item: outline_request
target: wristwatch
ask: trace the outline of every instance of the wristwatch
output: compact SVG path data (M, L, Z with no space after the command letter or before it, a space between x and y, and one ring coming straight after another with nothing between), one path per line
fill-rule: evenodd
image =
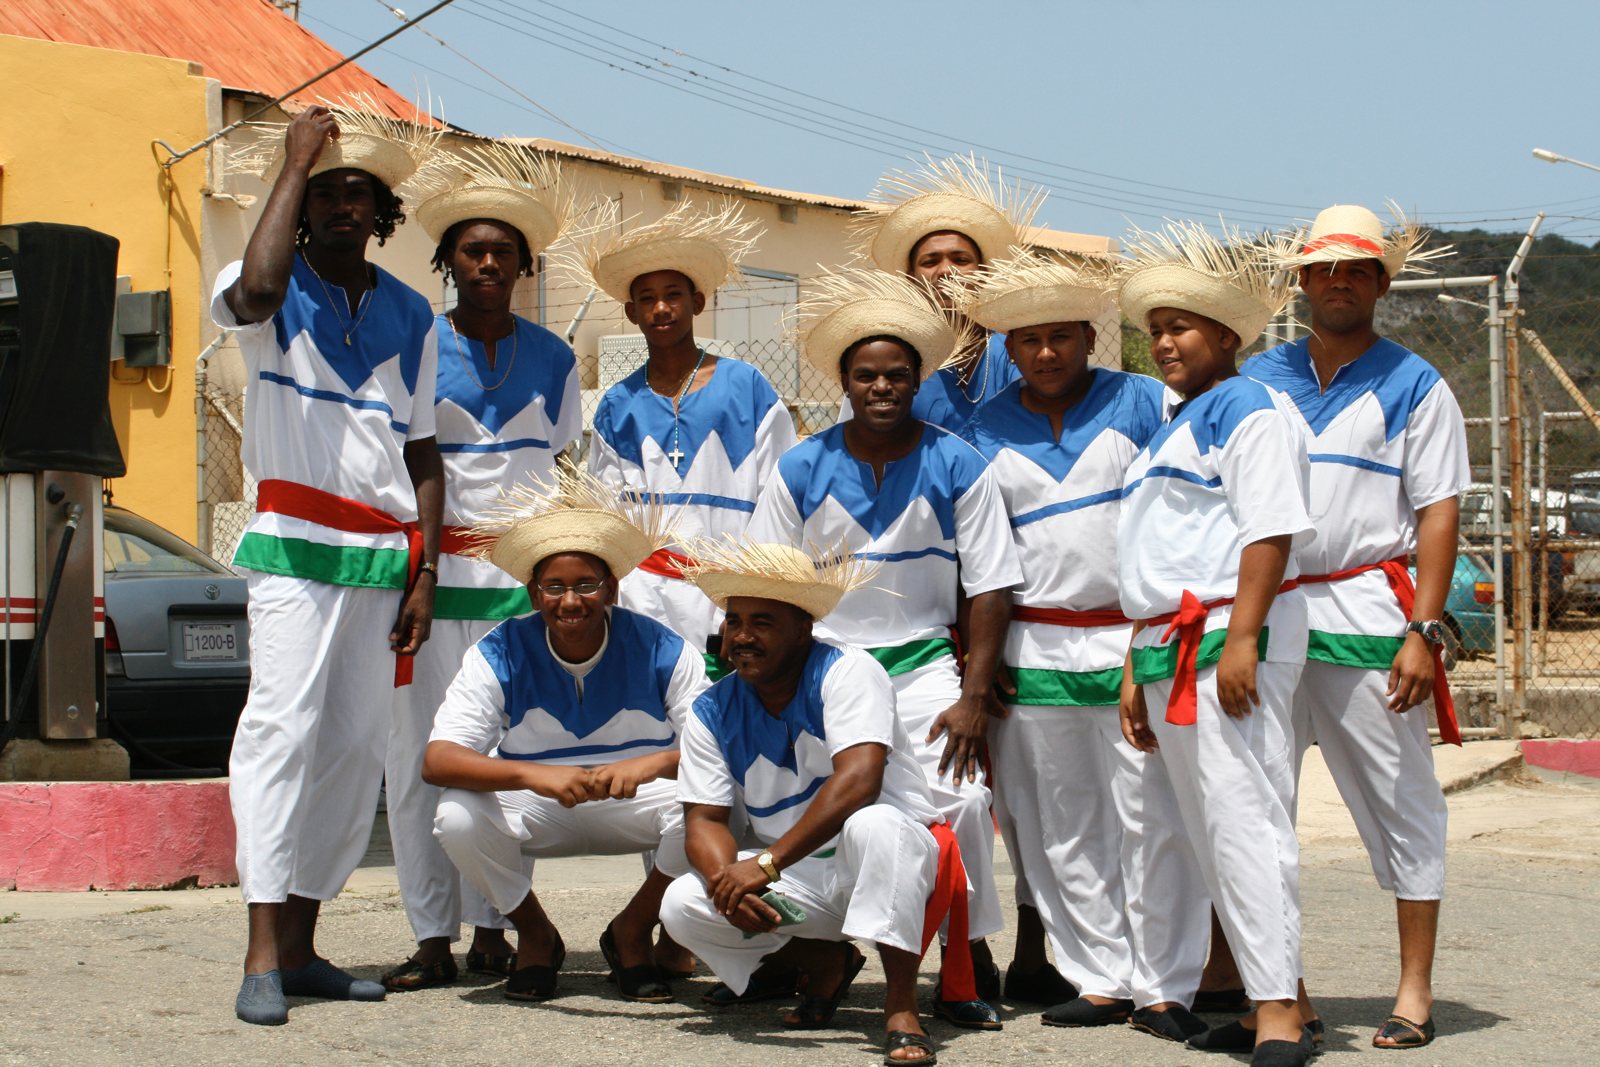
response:
M1434 646L1442 646L1445 642L1445 628L1441 621L1435 620L1425 620L1423 621L1410 621L1406 627L1407 633L1416 633L1422 636L1427 643Z
M781 880L781 875L771 851L763 851L755 857L756 863L768 877L771 882L777 882Z

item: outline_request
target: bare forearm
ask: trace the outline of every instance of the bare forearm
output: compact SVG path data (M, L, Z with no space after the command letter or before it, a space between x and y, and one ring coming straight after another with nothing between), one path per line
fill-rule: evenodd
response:
M968 601L965 635L968 641L967 658L962 684L964 696L982 696L990 690L1003 650L1009 627L1011 608L1011 590L1007 588L982 593Z
M1417 511L1418 528L1416 578L1416 595L1413 616L1415 620L1436 620L1442 617L1456 562L1459 530L1459 503L1452 496Z
M518 790L527 788L523 765L517 762L488 756L454 742L438 740L429 742L425 751L422 769L422 779L431 785L482 792Z
M687 858L694 869L710 883L728 864L733 863L737 857L737 845L725 820L718 820L706 817L696 818L692 814L686 818L685 845Z
M228 291L227 300L230 308L241 322L261 322L272 317L282 305L286 295L296 250L295 241L307 182L305 170L286 168L274 185L261 218L246 247L240 277Z
M1285 535L1264 539L1245 546L1241 553L1237 591L1228 626L1228 641L1238 639L1253 642L1257 639L1282 581L1287 564L1291 537Z
M405 463L415 491L418 513L418 524L423 543L423 559L436 564L439 553L445 478L442 460L434 437L408 442L404 448Z

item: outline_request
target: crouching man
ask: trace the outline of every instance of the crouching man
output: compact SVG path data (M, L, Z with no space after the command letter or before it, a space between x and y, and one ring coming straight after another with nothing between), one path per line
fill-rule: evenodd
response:
M726 612L724 647L734 671L699 697L684 725L678 794L684 805L687 856L696 873L675 880L662 902L662 923L674 939L701 958L736 995L745 993L753 973L767 960L799 969L806 993L782 1023L796 1029L826 1028L866 960L851 940L875 942L886 975L885 1061L932 1064L936 1055L917 1017L915 985L920 955L952 904L952 942L965 945L966 882L953 837L936 807L895 708L893 687L885 670L865 652L813 640L812 622L827 615L846 592L863 584L873 568L845 554L818 559L788 545L697 545L697 565L685 574ZM740 852L729 823L736 806L744 811L761 850Z
M670 539L658 506L623 501L598 481L564 467L557 486L535 492L518 491L497 515L474 527L482 555L527 585L536 613L503 622L470 649L439 710L422 764L423 780L443 788L433 833L464 878L513 923L518 933L517 957L503 991L509 999L540 1000L553 996L566 951L559 933L530 888L534 858L656 850L655 865L633 898L600 937L600 948L625 999L654 1002L672 999L668 976L692 969L692 959L670 942L653 953L650 940L662 894L673 878L686 872L681 814L672 780L678 773L678 741L688 708L707 686L702 656L663 624L614 606L618 580Z

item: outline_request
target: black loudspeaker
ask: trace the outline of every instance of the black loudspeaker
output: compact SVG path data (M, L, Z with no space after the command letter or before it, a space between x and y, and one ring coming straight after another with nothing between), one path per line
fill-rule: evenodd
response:
M111 477L123 477L127 469L112 425L108 400L110 340L115 314L118 239L87 228L49 223L21 223L0 228L0 473L61 470Z

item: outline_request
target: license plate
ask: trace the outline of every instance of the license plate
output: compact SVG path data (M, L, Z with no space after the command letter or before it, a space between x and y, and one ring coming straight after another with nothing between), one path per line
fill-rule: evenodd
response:
M238 624L234 623L183 623L183 658L185 662L232 661L239 658Z

